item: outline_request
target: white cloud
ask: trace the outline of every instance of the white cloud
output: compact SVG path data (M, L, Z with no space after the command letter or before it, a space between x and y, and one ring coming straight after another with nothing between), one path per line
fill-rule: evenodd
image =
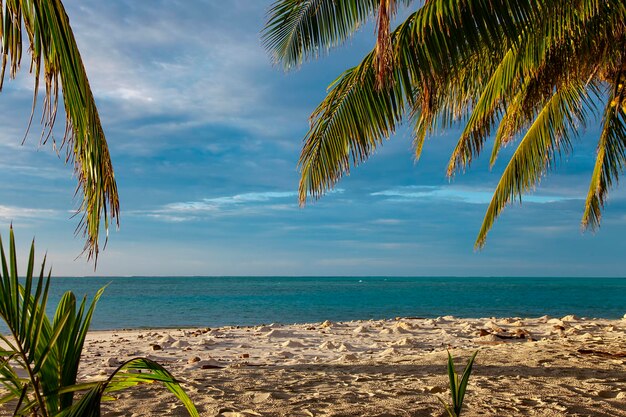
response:
M18 219L48 218L52 216L56 216L63 212L49 209L37 209L22 207L0 205L0 220L8 222Z
M269 191L265 192L252 192L233 195L208 198L196 201L178 202L167 204L155 210L133 211L126 213L137 216L147 216L154 219L169 222L180 222L196 220L207 216L257 214L261 212L271 212L291 210L296 210L298 206L296 198L298 193L290 191Z
M395 225L404 223L404 221L400 219L392 218L382 218L371 221L372 224L383 225Z
M68 10L96 98L112 102L115 107L103 107L103 112L116 119L129 120L157 115L184 116L190 124L222 123L229 122L255 129L273 127L266 124L260 127L259 114L267 107L268 86L259 78L271 74L269 59L262 47L257 31L251 31L249 25L255 25L261 28L266 5L253 2L230 2L227 8L218 3L157 1L153 3L107 2L88 0L75 6L69 5Z
M400 202L408 200L440 200L455 201L473 204L488 204L491 200L493 196L493 190L489 191L485 190L462 187L448 186L407 186L403 187L397 187L369 194L372 196L384 197L389 201L395 201ZM573 199L565 196L549 195L526 195L522 197L522 201L542 204L547 203L551 203Z
M295 198L298 194L294 192L252 192L235 195L211 198L207 198L200 201L182 202L169 204L164 207L164 211L177 212L200 212L204 211L211 212L216 211L231 206L237 206L255 203L263 203L272 200L290 198Z

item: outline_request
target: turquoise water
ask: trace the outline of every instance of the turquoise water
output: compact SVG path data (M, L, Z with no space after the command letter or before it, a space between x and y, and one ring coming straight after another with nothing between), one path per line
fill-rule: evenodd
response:
M626 314L626 278L541 278L373 277L120 277L116 278L52 278L50 300L54 306L64 291L70 289L79 296L91 296L103 285L109 284L97 308L92 329L107 329L159 327L211 327L227 325L254 325L264 323L287 323L391 318L399 316L433 317L447 315L462 317L516 316L533 317L545 315L558 316L573 314L586 317L619 318Z

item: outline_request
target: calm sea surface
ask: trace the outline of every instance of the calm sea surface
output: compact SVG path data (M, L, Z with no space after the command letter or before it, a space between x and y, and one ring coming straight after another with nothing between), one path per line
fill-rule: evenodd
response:
M110 278L52 278L50 302L55 306L62 293L70 289L78 296L93 296L100 287L109 284L97 307L92 329L144 328L151 327L211 327L227 325L254 325L264 323L296 323L332 320L381 319L402 316L433 317L447 315L462 317L518 316L533 317L545 315L558 316L573 314L586 317L619 318L626 314L626 278L531 278L383 277L126 277Z

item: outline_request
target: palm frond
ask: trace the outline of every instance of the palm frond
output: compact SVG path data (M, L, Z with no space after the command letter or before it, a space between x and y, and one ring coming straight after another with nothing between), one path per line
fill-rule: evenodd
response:
M374 15L380 0L278 0L271 7L269 11L269 18L262 35L263 42L266 48L272 55L275 63L281 63L286 70L298 66L306 59L316 58L342 43L365 22Z
M0 32L2 47L2 71L0 78L1 88L7 64L10 68L10 76L14 77L20 66L22 50L22 24L29 40L30 67L35 77L33 110L37 99L42 68L45 85L45 94L43 116L44 130L41 137L44 142L50 137L55 124L59 93L61 88L66 117L66 130L61 146L67 148L67 162L72 162L78 182L77 192L82 194L83 198L78 212L83 214L76 229L86 240L84 250L90 259L96 260L99 252L99 236L102 220L107 234L110 221L118 222L119 210L118 193L107 143L81 57L64 8L60 0L0 0Z
M49 280L44 278L45 261L38 279L34 275L34 242L32 243L28 262L27 274L25 278L26 285L22 286L19 281L15 239L12 227L9 238L9 255L7 260L0 236L0 258L2 265L2 275L0 279L0 317L6 324L11 336L11 341L2 335L2 340L11 348L13 359L23 367L26 376L20 376L10 368L8 361L0 369L0 374L5 380L2 385L10 389L9 399L18 399L17 411L21 413L36 408L44 417L48 416L44 397L39 390L40 380L37 373L48 357L47 353L54 347L57 339L47 339L44 334L49 328L49 323L41 307L45 305ZM36 292L32 295L32 282L37 279ZM37 354L43 351L43 355Z
M509 49L491 76L483 90L459 139L448 164L447 173L449 177L460 167L468 166L474 157L478 156L486 139L490 135L492 127L496 123L504 96L509 93L513 85L519 78L519 66L516 65L517 55L513 49Z
M299 162L301 173L299 188L300 203L304 205L309 195L316 199L332 187L344 174L349 173L351 164L357 165L368 158L382 142L382 137L389 137L394 131L397 123L401 120L405 107L405 85L402 81L402 77L398 77L391 87L383 92L375 88L376 74L373 64L373 53L359 66L347 71L331 85L329 94L312 115L311 127L304 140L304 144Z
M483 247L488 232L503 208L513 200L518 199L538 183L545 172L556 163L556 158L563 149L570 148L570 136L576 134L576 126L579 121L585 118L585 108L591 105L584 87L579 84L566 84L559 87L545 104L524 136L510 160L500 179L488 208L475 244L477 248Z
M150 359L142 358L136 358L126 362L116 369L107 380L96 384L69 408L59 414L59 417L100 417L100 404L104 396L109 395L114 392L145 383L157 382L161 383L181 401L191 417L199 417L197 410L192 402L177 380L163 367ZM82 389L84 386L76 386L75 389ZM71 386L64 391L72 390Z
M582 227L594 229L599 227L601 216L601 212L606 200L608 191L618 179L626 166L626 113L624 109L617 105L612 97L605 109L601 135L598 144L596 161L592 175L582 220Z

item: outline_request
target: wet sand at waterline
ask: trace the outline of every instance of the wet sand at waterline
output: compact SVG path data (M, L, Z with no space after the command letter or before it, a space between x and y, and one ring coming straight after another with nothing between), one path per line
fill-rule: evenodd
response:
M330 322L307 324L161 330L96 331L89 334L81 369L82 379L103 378L125 360L141 355L157 361L181 379L202 416L444 416L443 409L436 396L448 400L446 365L448 348L455 358L458 372L473 352L479 350L466 397L463 416L626 416L626 319L613 320L567 317L461 319L447 316L435 319L401 318L394 320ZM187 411L165 388L155 385L131 389L118 394L118 399L102 408L105 416L185 416Z

